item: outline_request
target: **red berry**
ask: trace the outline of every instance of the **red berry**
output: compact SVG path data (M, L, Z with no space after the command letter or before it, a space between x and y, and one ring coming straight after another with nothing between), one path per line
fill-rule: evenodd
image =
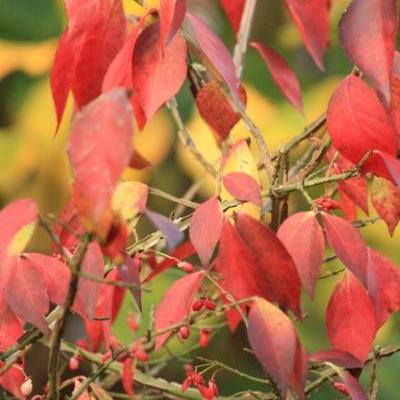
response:
M186 325L181 327L180 326L178 333L180 339L185 340L190 336L190 330L188 326Z
M185 376L188 377L192 375L194 371L193 366L190 364L185 364L184 366Z
M209 337L210 331L207 329L201 329L200 334L199 343L200 347L207 347L207 346L209 342Z
M204 380L203 376L198 373L194 372L195 373L192 373L191 377L195 386L198 387L203 385L204 387Z
M203 307L204 305L204 301L201 299L199 299L194 302L192 306L192 310L196 312L200 311Z
M198 387L200 388L199 389L201 396L202 394L203 399L209 400L213 400L214 396L214 391L212 387L208 387L202 385Z
M145 363L149 360L149 356L148 353L143 350L138 350L136 353L136 358L140 361L144 363Z
M216 303L212 300L208 299L207 298L204 302L205 307L209 310L212 311L214 311L216 308Z
M127 321L129 329L133 332L136 332L139 326L139 325L135 318L130 314L128 314Z
M69 369L72 371L74 371L78 369L80 364L79 359L75 356L74 356L69 359Z
M181 387L181 391L183 392L187 391L187 390L193 383L193 381L191 377L187 377L183 382Z

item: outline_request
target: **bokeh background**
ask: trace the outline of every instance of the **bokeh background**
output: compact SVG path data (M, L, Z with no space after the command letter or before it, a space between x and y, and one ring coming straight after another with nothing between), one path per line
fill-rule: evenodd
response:
M48 79L58 39L66 24L62 0L0 0L0 206L17 198L30 196L37 201L42 212L58 213L67 200L72 186L66 150L69 123L73 112L71 100L58 135L54 137L55 117ZM299 78L303 92L305 117L300 116L283 98L273 83L269 74L255 50L249 49L243 79L248 95L248 112L260 127L270 148L276 149L294 135L300 133L306 123L310 122L326 109L328 100L335 86L352 68L338 43L337 23L349 0L334 0L331 16L330 44L325 57L326 70L323 74L317 69L304 49L300 37L281 0L259 0L252 36L279 50L287 59ZM214 183L179 143L174 124L165 111L160 111L142 132L135 135L135 143L140 151L154 166L143 171L127 170L124 174L125 180L141 180L177 196L182 196L195 181L200 189L195 198L199 201L213 192ZM314 301L304 297L303 306L309 317L298 328L303 343L309 352L329 347L324 326L324 314L329 296L337 278L333 277L318 284ZM262 372L257 362L241 349L247 346L245 332L240 329L233 337L223 328L213 339L204 356L217 357L233 367L261 377ZM198 147L210 161L217 159L219 152L209 130L196 113L189 88L185 86L178 97L179 108ZM203 17L232 49L234 43L234 36L217 0L189 0L190 7ZM380 222L361 230L369 244L400 264L399 244L400 229L391 239L384 224ZM378 363L379 399L394 400L399 399L398 370L400 366L400 355ZM219 373L216 378L223 393L231 393L248 389L264 389L256 384L225 373ZM149 293L145 293L144 324L151 306L156 303L169 283L177 277L176 272L172 271L154 282ZM377 344L399 344L399 317L395 315L378 334ZM126 325L126 313L136 311L128 298L113 332L126 343L133 337ZM182 380L181 359L161 371L167 379ZM150 207L167 215L174 207L164 200L151 197ZM38 231L31 246L36 250L49 251L49 242L43 233ZM328 386L313 395L312 399L336 399L344 397ZM127 13L140 14L143 10L132 0L123 0ZM247 136L248 132L240 123L233 131L234 138ZM31 362L31 369L43 371L41 380L45 379L45 358L40 356L41 368ZM294 197L291 204L291 210L306 208L300 198ZM188 357L184 347L171 344L177 357ZM145 4L157 6L159 0L147 0ZM340 268L340 264L332 262L326 268ZM368 383L368 369L363 375L363 382ZM79 330L78 324L71 324L70 331ZM158 363L165 355L161 354L154 362ZM376 212L370 205L370 217ZM35 358L42 353L35 350ZM360 218L367 217L360 212Z

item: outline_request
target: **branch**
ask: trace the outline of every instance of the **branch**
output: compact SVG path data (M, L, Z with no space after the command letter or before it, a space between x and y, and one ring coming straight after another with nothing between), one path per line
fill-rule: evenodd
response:
M236 45L234 51L233 59L237 75L240 78L242 74L244 65L244 61L249 41L251 30L253 20L257 3L257 0L247 0L244 7L242 14Z
M85 235L74 260L71 266L71 272L72 274L67 295L61 310L61 314L57 321L52 334L51 340L49 360L48 370L49 374L49 397L54 400L59 399L58 377L59 357L60 346L67 315L75 300L78 288L79 278L79 274L91 239L91 235Z

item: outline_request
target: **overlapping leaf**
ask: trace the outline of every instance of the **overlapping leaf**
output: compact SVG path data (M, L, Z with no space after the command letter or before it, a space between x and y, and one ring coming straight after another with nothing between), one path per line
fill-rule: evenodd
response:
M193 214L190 225L189 233L190 239L198 254L203 265L207 266L220 237L223 225L223 214L219 200L215 197L211 197L210 199L200 205Z
M73 93L76 104L80 108L96 98L101 92L103 78L112 60L122 46L125 38L126 24L121 0L104 0L100 1L94 0L85 1L83 5L79 0L65 0L65 4L68 18L68 26L59 43L51 75L51 86L57 114L58 126L64 111L69 91Z
M315 284L323 261L324 253L324 236L318 222L313 213L300 212L292 215L287 219L283 223L279 228L277 235L284 245L292 257L296 265L299 276L303 286L309 295L313 296Z
M123 169L128 165L131 155L132 125L132 115L128 99L124 90L120 89L116 89L100 97L92 103L79 114L72 129L69 148L69 154L75 178L74 185L76 204L83 223L87 229L96 232L100 238L105 239L113 221L113 213L111 205L112 196Z
M363 363L368 355L375 337L376 331L376 325L374 309L366 291L358 279L349 272L346 272L337 285L330 299L326 314L326 324L328 336L331 343L334 348L345 351L353 355Z
M194 272L181 278L169 287L156 309L155 316L155 327L156 331L161 331L175 324L183 322L189 317L193 301L197 292L201 286L204 276L204 271ZM156 337L156 349L160 348L170 336L172 332L164 332L163 334Z
M161 46L168 45L182 24L186 13L186 0L160 0L160 9L161 31L160 36Z
M227 17L232 28L237 35L240 27L241 18L245 3L245 0L220 0L220 3Z
M251 202L257 206L261 207L262 203L261 194L260 188L256 180L251 176L247 174L240 172L233 172L228 174L223 177L223 182L224 186L231 195L235 198L241 201L247 201Z
M186 42L180 34L176 34L172 39L168 45L162 48L160 42L160 23L157 22L143 29L136 41L133 57L132 76L132 81L133 87L138 96L138 99L143 109L147 119L150 119L159 108L179 91L185 80L187 71L186 54Z
M354 0L346 11L340 23L340 40L347 54L354 64L358 66L362 71L373 79L386 100L389 105L391 93L390 87L392 72L393 60L396 43L398 16L397 4L396 0Z
M373 90L368 87L359 77L348 75L336 89L329 102L327 117L328 130L334 145L344 157L356 164L370 151L377 150L394 157L396 153L397 146L395 133L388 114ZM387 166L376 156L371 156L364 165L363 169L384 177L393 181Z

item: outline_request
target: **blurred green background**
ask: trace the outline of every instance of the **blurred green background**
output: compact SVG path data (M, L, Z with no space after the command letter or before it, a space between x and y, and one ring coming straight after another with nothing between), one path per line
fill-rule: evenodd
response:
M64 29L65 23L62 1L52 0L0 0L0 202L2 207L13 199L28 196L34 198L43 212L59 212L66 201L71 189L71 178L65 150L72 110L71 104L58 135L54 138L55 118L48 79L58 38ZM340 79L350 71L351 67L338 43L337 23L349 0L333 1L331 38L325 59L326 70L323 74L316 68L302 45L299 34L280 0L260 0L251 39L260 40L277 49L284 55L298 76L303 90L306 118L301 117L281 96L260 58L252 48L248 53L243 81L248 91L248 109L251 116L261 128L271 149L276 149L293 135L300 133L306 123L310 122L325 110L330 94ZM127 170L123 179L143 180L154 186L181 197L194 181L200 181L201 187L197 201L212 193L214 183L204 176L203 170L178 143L173 123L162 110L134 140L139 150L155 167L144 171ZM336 278L319 282L313 303L304 296L303 309L310 315L302 325L298 324L298 330L304 345L309 352L329 347L324 326L324 312ZM224 328L215 336L204 357L220 359L229 365L255 375L262 376L261 367L242 348L247 346L245 332L241 329L232 337ZM178 104L197 145L211 161L219 156L210 132L193 109L193 101L188 87L184 87L178 97ZM232 49L234 42L233 34L216 0L189 0L190 7L204 18ZM399 228L391 239L383 222L365 228L362 232L368 243L400 264L399 243ZM394 400L399 399L397 379L400 355L379 362L379 399ZM227 394L248 389L264 389L256 384L225 373L221 373L216 377L222 393ZM169 283L177 277L176 272L172 271L153 283L151 293L145 293L144 319L152 305L156 303ZM379 333L377 343L383 345L399 343L398 316L394 316ZM115 334L123 341L131 340L131 335L126 326L126 315L132 306L129 298L115 327ZM175 362L161 372L167 379L182 380L181 362ZM312 399L336 399L344 396L326 386L313 395ZM173 206L163 200L151 198L150 207L166 214L172 211ZM46 252L49 244L44 235L39 232L32 246ZM133 0L123 0L127 13L139 13L140 9ZM306 206L296 196L291 202L291 212ZM233 132L234 138L248 135L241 124ZM185 353L185 348L175 343L170 346L177 354ZM331 263L324 268L341 268L337 263ZM368 382L368 369L363 375L363 383ZM157 5L158 0L148 0L146 4ZM371 217L375 213L371 205Z

